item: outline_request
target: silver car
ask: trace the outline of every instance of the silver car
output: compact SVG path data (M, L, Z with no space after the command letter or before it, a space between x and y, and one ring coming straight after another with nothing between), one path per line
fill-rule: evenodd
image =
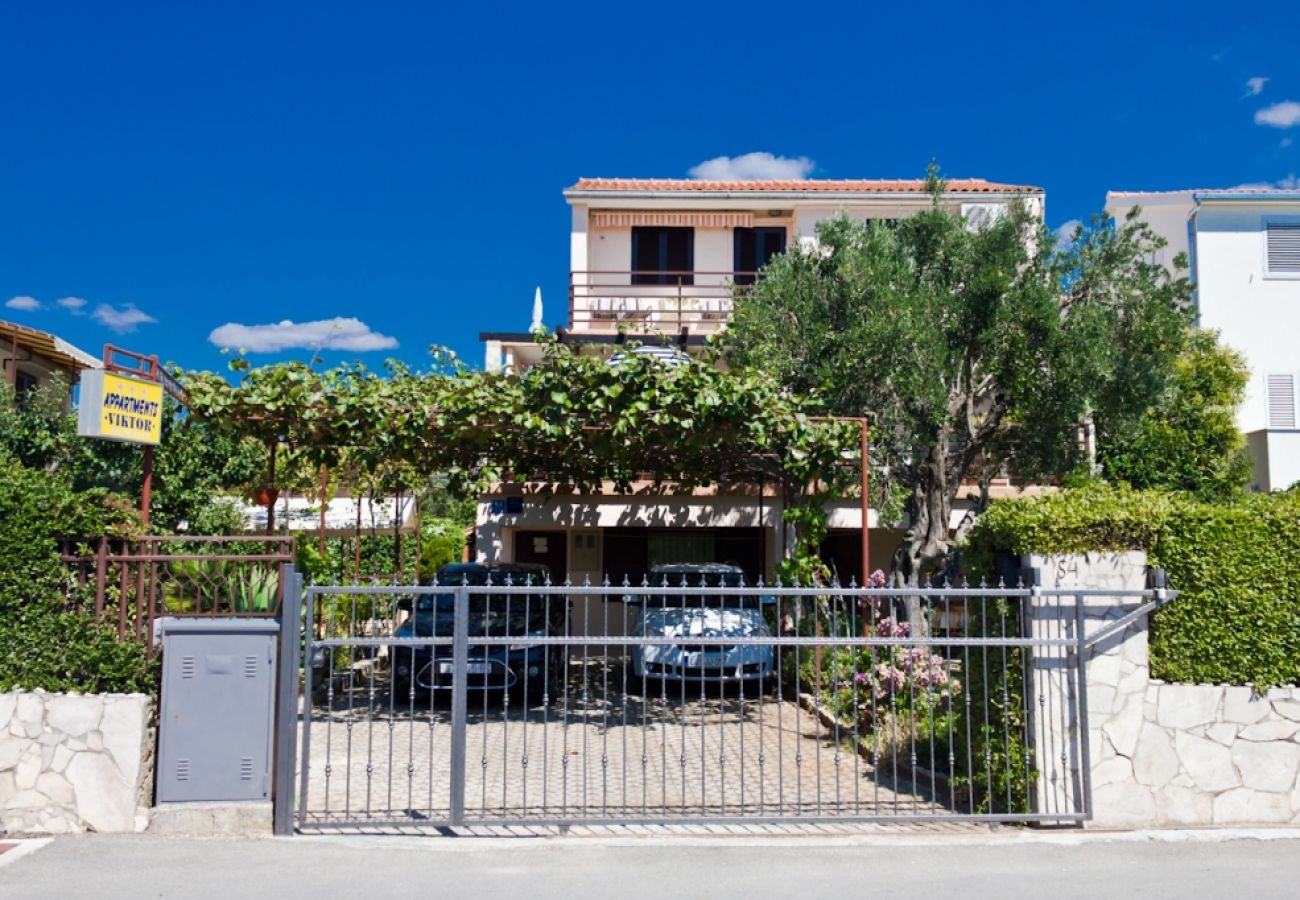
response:
M750 638L772 637L761 607L772 600L753 594L727 593L670 593L631 595L625 601L641 605L632 633L637 636L671 638L675 643L638 645L633 650L633 670L637 678L688 682L711 682L764 681L774 674L774 654L772 645L739 644L729 645L717 639L737 637ZM654 566L649 583L658 587L666 580L669 586L737 588L743 586L743 571L737 566L717 564L676 564Z

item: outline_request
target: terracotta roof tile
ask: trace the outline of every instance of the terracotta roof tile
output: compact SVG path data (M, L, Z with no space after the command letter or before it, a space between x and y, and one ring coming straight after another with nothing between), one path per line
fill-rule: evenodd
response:
M640 191L685 192L774 192L879 193L924 192L926 188L925 180L777 180L721 181L678 179L582 178L568 190L573 191L606 191L617 192ZM1003 184L979 179L953 179L948 182L947 191L953 193L1042 192L1041 188L1031 186Z

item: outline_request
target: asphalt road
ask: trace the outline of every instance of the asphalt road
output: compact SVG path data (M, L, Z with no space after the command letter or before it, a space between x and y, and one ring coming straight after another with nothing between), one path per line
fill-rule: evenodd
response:
M891 897L1034 898L1292 898L1300 896L1300 835L1269 839L1198 834L1110 837L1013 834L920 838L898 836L755 838L360 838L348 837L235 840L163 839L146 836L84 836L59 839L0 868L0 897L29 900L93 897L99 900L156 898L314 898L530 898L610 896L620 898Z

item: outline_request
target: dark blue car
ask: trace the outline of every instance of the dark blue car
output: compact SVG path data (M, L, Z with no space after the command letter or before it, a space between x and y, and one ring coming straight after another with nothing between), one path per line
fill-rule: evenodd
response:
M565 646L532 644L529 639L565 635L570 604L562 593L474 593L469 596L467 688L472 691L510 691L531 703L558 696L568 661ZM430 698L433 692L453 687L453 649L450 643L393 648L393 696L398 703ZM549 581L549 572L544 565L455 563L441 568L432 583L440 586L541 585ZM396 638L453 637L455 605L454 594L421 594L400 604L411 614L395 631ZM475 636L518 637L520 641L506 645L475 646Z

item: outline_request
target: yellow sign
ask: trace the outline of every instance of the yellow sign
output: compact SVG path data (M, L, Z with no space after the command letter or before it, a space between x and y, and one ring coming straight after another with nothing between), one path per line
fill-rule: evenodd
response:
M156 445L160 441L162 416L163 390L160 384L125 377L100 370L90 370L83 373L80 382L80 398L78 408L78 435L127 442Z

